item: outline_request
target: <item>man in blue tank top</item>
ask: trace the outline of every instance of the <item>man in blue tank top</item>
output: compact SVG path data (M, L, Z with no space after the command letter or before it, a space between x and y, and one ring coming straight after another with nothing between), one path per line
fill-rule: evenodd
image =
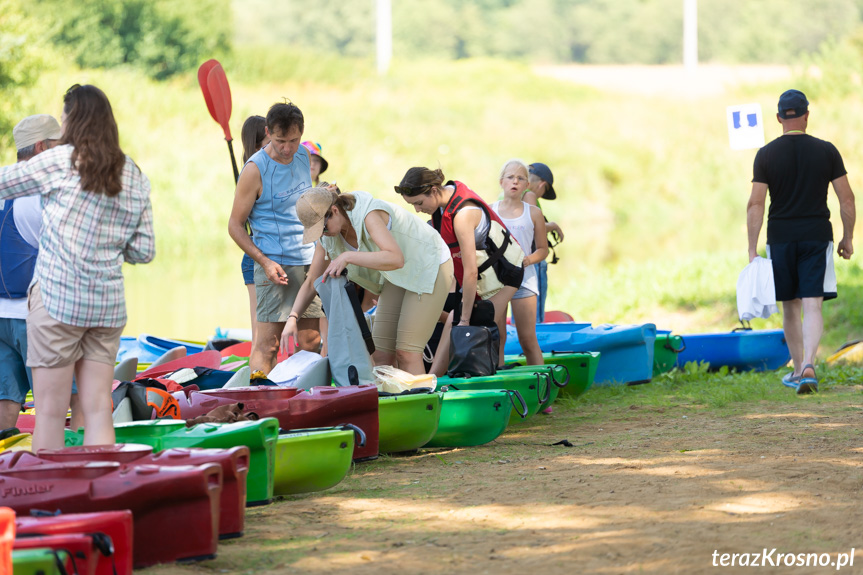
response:
M30 196L12 200L0 201L0 430L15 426L20 408L31 385L29 369L25 365L27 352L26 319L28 314L27 291L32 278L37 255L41 225L41 200L39 196ZM13 132L19 162L27 160L55 146L62 135L60 126L55 118L45 114L26 117L14 127Z
M250 369L268 374L276 362L281 334L299 289L304 281L314 252L314 245L302 244L303 226L296 214L296 201L304 191L312 187L309 152L300 145L304 128L304 116L295 104L277 103L269 109L266 119L266 130L271 142L248 159L239 177L228 228L230 235L241 249L255 261L256 310L258 326L250 360ZM300 341L296 342L301 349L317 352L320 348L319 318L324 315L318 298L298 321ZM247 220L254 235L249 236L243 226Z

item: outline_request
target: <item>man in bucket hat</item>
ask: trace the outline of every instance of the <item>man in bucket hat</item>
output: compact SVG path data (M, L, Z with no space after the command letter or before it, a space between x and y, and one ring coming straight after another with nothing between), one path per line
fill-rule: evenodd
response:
M0 430L15 426L20 408L31 385L31 373L25 364L27 352L26 321L28 313L27 290L32 279L38 250L41 222L41 198L37 195L10 200L0 201ZM54 147L62 136L61 128L56 119L49 115L41 114L25 118L14 127L13 134L19 162L26 161L42 152Z
M755 158L751 194L747 208L748 250L750 263L755 257L768 191L771 198L767 221L767 256L772 262L777 302L782 301L784 331L794 366L793 371L782 378L783 384L795 388L800 394L818 391L814 362L823 329L822 302L837 297L836 279L833 264L833 233L827 202L828 188L831 183L840 203L840 214L844 231L842 240L838 243L837 252L840 257L849 260L853 253L853 233L856 216L855 201L841 155L833 144L806 134L809 114L807 97L799 90L788 90L779 97L777 119L782 126L783 134L759 150Z

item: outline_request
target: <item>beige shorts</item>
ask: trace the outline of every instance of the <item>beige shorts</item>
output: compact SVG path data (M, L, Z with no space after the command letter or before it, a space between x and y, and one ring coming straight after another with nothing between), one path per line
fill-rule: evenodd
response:
M43 304L38 282L30 288L28 303L29 314L26 321L27 327L27 365L32 368L37 367L61 367L85 359L114 366L116 362L123 327L82 327L65 324L50 317Z
M416 294L386 281L379 297L373 324L373 335L375 347L382 352L391 353L399 351L422 353L436 326L448 295L453 277L453 263L451 258L440 265L433 292L429 294Z
M309 266L281 266L288 277L288 285L273 284L267 277L263 268L256 262L254 268L254 277L256 297L256 316L258 322L271 323L281 323L286 322L290 313L299 290L305 279ZM301 317L305 319L316 319L324 317L321 299L317 295Z

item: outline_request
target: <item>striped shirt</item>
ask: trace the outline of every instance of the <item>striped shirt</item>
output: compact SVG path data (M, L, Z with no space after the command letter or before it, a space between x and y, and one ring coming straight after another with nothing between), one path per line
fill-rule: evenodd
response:
M62 145L41 153L29 160L0 169L0 199L41 194L42 210L42 230L34 279L39 282L46 311L54 320L70 325L84 327L123 327L126 319L122 263L148 263L154 258L155 251L149 181L128 155L121 174L122 191L114 197L82 190L79 173L71 167L72 145Z

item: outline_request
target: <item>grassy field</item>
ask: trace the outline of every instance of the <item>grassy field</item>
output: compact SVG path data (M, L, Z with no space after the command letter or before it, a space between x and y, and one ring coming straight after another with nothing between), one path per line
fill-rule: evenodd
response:
M535 75L529 67L496 61L395 62L390 75L378 78L369 63L276 48L245 48L224 65L232 87L234 137L248 114L264 114L271 103L288 97L306 112L306 137L321 143L330 167L326 175L344 190L365 189L386 200L400 201L391 190L410 165L440 166L448 177L463 180L489 200L497 196L499 167L511 156L548 163L554 169L559 199L545 204L548 216L565 227L566 241L557 249L562 261L551 269L550 306L595 323L651 321L680 333L731 329L735 325L734 294L737 275L745 263L745 210L754 151L734 152L728 148L724 108L733 103L760 102L767 118L767 139L777 136L779 127L768 118L784 85L747 85L716 96L690 97L673 93L648 95L612 93ZM158 254L155 263L128 270L129 334L148 332L203 340L218 326L246 327L247 297L239 275L240 252L225 233L233 192L229 159L219 127L209 117L194 76L157 84L130 70L84 71L66 68L44 75L27 99L45 104L30 111L60 114L60 94L73 82L91 82L106 89L120 124L122 145L152 179ZM835 142L844 155L853 187L861 188L855 167L863 163L860 133L843 119L862 105L849 92L835 95L807 78L805 85L814 91L811 132ZM827 348L863 334L863 324L854 304L863 289L863 278L857 263L837 263L841 296L828 306ZM838 206L831 198L834 224L838 224ZM12 150L3 150L2 161L12 161ZM755 327L776 326L776 317Z

